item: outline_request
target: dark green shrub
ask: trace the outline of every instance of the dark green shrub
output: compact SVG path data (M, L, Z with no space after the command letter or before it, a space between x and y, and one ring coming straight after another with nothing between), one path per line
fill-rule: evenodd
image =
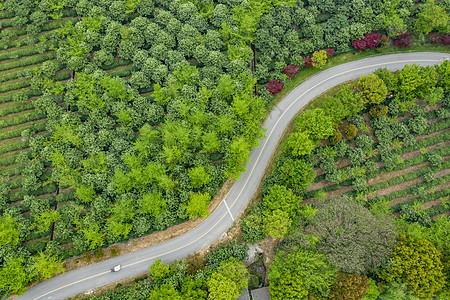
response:
M248 255L248 246L244 243L239 244L239 243L230 242L226 244L219 244L217 249L209 252L206 256L207 265L208 269L212 270L216 270L219 266L221 262L227 260L231 257L233 257L241 261L246 259Z
M409 120L408 125L411 131L417 134L422 134L428 126L427 121L427 119L421 116L420 116Z
M430 164L430 165L433 169L437 169L441 167L442 163L442 157L438 154L435 152L431 152L426 155L427 159Z
M336 157L340 158L343 157L344 157L347 152L348 148L348 146L347 142L343 141L342 141L335 145L334 144L334 148L336 152Z
M362 134L362 135L357 136L355 140L356 146L363 149L365 151L372 148L373 142L372 138L366 134Z
M394 101L391 101L388 106L388 111L392 116L396 116L400 115L400 108L398 103Z
M389 143L392 141L393 137L393 132L390 127L386 127L375 131L375 135L378 139L380 142L384 142Z
M348 121L352 124L358 127L359 128L365 125L365 121L363 116L361 115L356 115L348 118Z
M380 142L377 147L377 149L380 155L386 154L387 153L391 151L391 145L389 143L385 142Z
M341 132L337 129L335 129L332 136L330 136L328 140L329 140L330 144L333 145L340 143L342 140L342 136Z
M258 207L257 211L254 210L251 214L241 220L241 230L245 241L252 244L263 239L265 236L262 230L262 213L258 212L260 210Z
M408 135L410 131L408 127L402 122L398 122L400 123L394 123L391 128L392 128L394 138L395 137L399 136L397 137L403 138L407 135Z
M373 128L379 130L384 128L388 126L390 124L385 116L382 117L378 117L371 119L371 123Z
M398 154L396 154L393 152L388 152L382 155L381 154L381 159L383 163L383 164L387 171L391 171L397 168L398 165L403 162Z
M348 156L350 160L353 165L360 165L365 161L366 157L365 153L364 152L361 148L354 148L349 152Z
M430 169L428 169L422 176L423 181L427 182L431 182L435 180L436 178L435 173Z
M365 166L368 172L369 173L370 173L374 172L378 170L378 165L375 161L371 160L367 160L365 163Z
M413 116L417 117L418 116L424 116L425 114L425 108L422 106L418 105L414 105L411 109L410 112Z
M331 173L326 174L325 178L328 182L337 184L338 183L341 181L341 174L337 170Z
M320 165L320 166L323 172L327 174L332 173L336 171L337 167L333 159L331 158L326 158Z

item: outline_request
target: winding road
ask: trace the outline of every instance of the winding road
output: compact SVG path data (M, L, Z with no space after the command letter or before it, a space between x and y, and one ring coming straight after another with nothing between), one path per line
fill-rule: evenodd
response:
M208 246L226 232L247 206L261 180L267 165L286 127L301 109L312 99L334 86L372 72L378 68L386 67L390 70L397 70L408 64L433 65L440 62L443 57L450 59L450 53L420 52L386 55L373 57L344 64L328 69L311 77L298 86L281 101L272 111L264 123L267 137L260 141L260 146L252 150L250 156L250 161L246 166L246 171L233 186L225 198L215 211L198 226L192 230L180 236L162 243L137 251L119 256L60 275L43 282L29 289L18 299L64 299L89 290L147 272L149 266L155 259L160 258L167 263L177 259L181 259ZM110 273L110 268L118 264L122 265L122 271L114 273Z

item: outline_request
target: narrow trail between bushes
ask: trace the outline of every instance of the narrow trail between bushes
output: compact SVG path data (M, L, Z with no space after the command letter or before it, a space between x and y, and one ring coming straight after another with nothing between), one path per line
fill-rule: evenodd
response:
M266 129L266 138L260 140L260 146L252 150L245 171L235 183L220 205L205 220L192 230L182 235L162 243L65 273L43 282L27 290L19 299L63 299L105 285L147 272L150 264L158 258L165 262L171 262L176 259L181 259L208 246L230 228L234 221L244 211L262 179L264 172L273 153L284 131L290 122L307 103L330 88L339 84L372 72L376 69L386 67L392 71L400 69L406 64L416 63L424 66L438 64L443 57L450 57L449 53L419 52L378 56L344 64L328 69L313 76L298 86L277 104L263 124ZM119 264L123 267L120 272L111 273L109 269Z

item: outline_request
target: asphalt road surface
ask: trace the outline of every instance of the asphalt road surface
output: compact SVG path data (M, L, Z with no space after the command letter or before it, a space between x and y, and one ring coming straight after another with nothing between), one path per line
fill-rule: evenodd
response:
M233 186L227 196L214 212L197 227L183 235L162 243L137 251L119 256L60 275L43 282L31 288L18 299L63 299L108 284L147 272L149 266L155 259L160 258L165 262L171 262L203 249L222 236L244 210L258 187L267 165L286 127L304 105L317 96L336 85L372 72L377 68L386 67L390 70L397 70L408 64L433 65L440 62L444 57L450 59L450 54L446 53L408 53L379 56L360 60L344 64L328 69L313 76L297 87L282 100L272 111L263 126L267 129L265 138L260 141L260 146L251 151L250 160L246 167L246 171ZM121 271L111 274L110 269L119 263L122 267Z

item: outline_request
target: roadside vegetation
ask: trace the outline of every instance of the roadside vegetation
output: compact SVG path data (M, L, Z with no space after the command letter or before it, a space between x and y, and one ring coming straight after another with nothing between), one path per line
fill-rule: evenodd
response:
M117 242L162 230L190 219L207 216L209 203L227 179L238 179L249 153L263 133L260 124L287 84L295 79L330 65L328 61L347 51L382 52L389 46L409 48L413 37L427 43L448 46L448 3L400 1L386 5L382 1L342 3L331 1L217 1L72 1L46 0L37 2L6 0L0 2L1 35L0 48L0 172L0 295L19 292L31 282L48 278L64 270L61 260ZM445 182L446 146L431 149L433 136L416 142L422 146L407 145L411 151L425 149L416 162L404 162L410 166L430 161L435 165L427 172L417 170L414 176L428 178L419 192L430 190L435 179ZM305 151L316 151L319 140L341 132L358 134L358 124L338 129L333 126L336 118L331 121L332 129L307 131L307 123L303 124L290 142L306 141L295 155L305 156ZM371 91L364 103L349 92L343 104L353 116L370 103L383 110L385 94L378 79L369 76L358 86ZM444 107L418 112L410 126L409 141L425 131L430 135L444 130ZM373 195L368 179L344 177L354 173L342 171L338 183L355 188L351 197L378 204L385 195ZM285 193L291 201L303 193L322 193L340 189L335 185L312 190L319 178L303 182L294 177L291 187L274 189L274 193ZM297 206L287 201L288 209L274 200L268 219L275 224L279 220L286 222L296 217ZM316 172L310 161L293 159L292 172L309 172L304 179ZM414 96L435 105L449 92L439 90ZM210 271L202 278L212 286L226 275ZM278 236L286 230L265 225L263 234ZM395 159L380 152L369 160L376 163ZM431 217L446 210L442 204L426 213ZM309 115L312 121L327 117L321 112ZM441 85L445 71L438 71L435 84ZM153 276L152 282L164 290L169 288ZM240 290L243 286L242 279L229 278ZM356 160L367 154L355 149ZM434 197L445 192L445 188L436 190ZM338 173L323 174L330 179ZM173 286L179 293L182 286ZM327 170L334 171L332 163Z

